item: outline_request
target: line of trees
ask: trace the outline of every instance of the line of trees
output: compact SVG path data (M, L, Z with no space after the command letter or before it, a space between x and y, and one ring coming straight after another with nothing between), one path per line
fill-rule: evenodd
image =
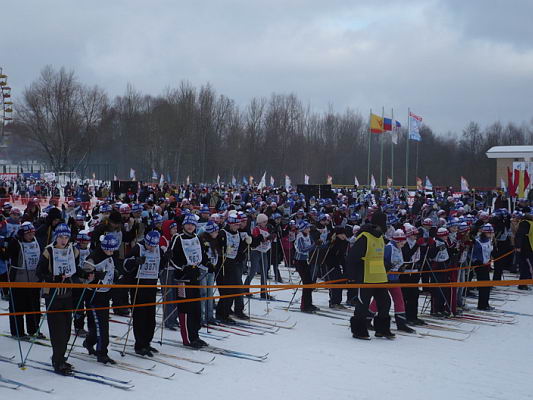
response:
M176 182L184 182L188 175L192 182L214 182L218 174L227 182L234 176L239 180L250 175L259 179L265 171L280 184L287 173L294 183L303 183L304 174L310 175L312 183L325 183L327 174L333 176L334 183L352 184L356 175L362 185L366 183L369 140L367 117L349 109L341 113L331 109L323 113L314 112L295 95L272 94L270 98L254 98L244 107L240 107L231 99L219 93L209 84L196 88L185 81L157 96L144 95L129 85L123 95L110 100L102 88L81 84L74 72L47 66L17 101L16 116L10 148L13 157L23 157L46 162L53 171L82 171L86 177L92 176L91 165L113 164L118 178L127 179L131 167L139 180L151 180L153 170ZM476 122L470 122L460 134L435 134L427 124L421 130L422 142L409 142L410 185L415 184L415 172L419 177L429 176L434 185L458 185L460 176L465 176L473 186L494 186L495 161L485 158L486 149L496 145L520 145L533 143L533 123L520 125L495 123L483 129ZM393 174L394 184L405 184L406 133L402 130L399 143L393 146L389 134L371 136L371 170L379 184L381 151L380 140L384 140L382 181Z

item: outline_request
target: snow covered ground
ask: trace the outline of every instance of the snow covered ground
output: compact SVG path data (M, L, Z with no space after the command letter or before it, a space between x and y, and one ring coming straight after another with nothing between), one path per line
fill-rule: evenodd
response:
M16 399L52 398L63 399L113 398L114 400L151 397L190 399L231 399L252 398L256 400L283 398L288 399L454 399L533 399L533 388L531 384L533 353L530 334L533 330L533 295L510 294L505 304L500 303L500 309L530 314L516 317L516 323L491 326L465 323L460 325L460 329L477 329L466 341L458 341L429 337L415 337L399 336L393 341L373 338L370 342L353 339L343 320L280 310L286 304L278 302L271 303L268 318L281 320L290 317L284 325L297 322L293 330L282 329L276 334L241 336L233 335L221 341L205 339L213 345L256 354L270 353L264 363L219 356L199 376L159 364L153 371L162 374L177 373L171 381L74 359L69 360L79 369L131 380L136 386L129 392L29 368L23 371L12 365L0 363L0 372L2 376L45 388L55 388L55 393L48 395L24 389L14 390L0 388L3 398ZM211 354L163 345L162 351L206 361ZM5 337L0 337L0 355L18 355L17 342ZM42 361L49 360L51 349L35 345L29 358ZM264 314L267 303L253 300L251 304L252 314ZM314 293L315 304L327 309L327 292ZM146 366L153 363L127 355L123 360L134 364ZM122 335L126 330L126 325L111 323L111 333ZM0 331L5 334L9 329L8 318L3 316L0 320ZM276 292L277 299L290 299L292 291ZM170 359L167 360L192 368L199 368L197 364ZM178 333L165 330L165 338L178 338ZM431 331L431 333L459 337L448 331ZM110 355L118 360L121 355L111 350ZM7 308L7 302L0 302L0 307ZM48 337L48 330L45 323L43 331ZM22 348L27 349L29 345L25 342Z

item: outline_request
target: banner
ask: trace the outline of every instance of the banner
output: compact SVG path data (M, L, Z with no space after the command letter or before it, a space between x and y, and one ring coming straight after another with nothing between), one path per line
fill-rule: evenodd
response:
M291 180L288 175L285 175L285 188L288 192L290 190L291 186Z
M467 192L469 191L469 187L468 182L465 178L461 176L461 191L463 192Z
M262 177L259 183L258 188L260 190L266 187L266 172L265 172ZM253 181L253 177L250 177L250 183L251 185Z
M417 177L416 178L416 186L418 191L422 191L423 189L423 183L421 178Z
M373 173L371 176L370 186L373 191L376 187L376 183Z
M22 173L23 178L26 179L34 179L36 180L41 179L41 173Z
M409 112L409 139L416 141L421 141L422 139L420 135L420 128L422 121L422 117L416 115L411 112Z
M431 190L429 191L433 190L433 187L431 182L428 177L427 175L426 177L425 186L425 190Z
M43 174L44 181L51 182L56 180L56 176L54 172L47 172Z
M311 178L307 175L304 175L304 184L307 184L305 185L309 184L309 178Z

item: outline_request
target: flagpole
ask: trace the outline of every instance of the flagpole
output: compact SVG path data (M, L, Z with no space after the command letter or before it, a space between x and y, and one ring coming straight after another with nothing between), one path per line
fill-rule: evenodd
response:
M405 173L406 177L405 184L407 190L408 184L409 164L409 150L410 130L410 108L408 108L408 130L406 138L406 169Z
M370 185L370 165L371 157L370 159L371 149L371 120L372 110L370 109L369 121L368 130L368 157L367 176L367 180L369 187Z
M383 186L383 164L384 146L384 138L383 140L384 132L384 122L383 125L383 130L380 139L380 186ZM382 107L382 121L384 121L384 107Z
M394 184L394 145L393 136L395 133L396 126L394 118L393 108L391 108L392 132L391 130L391 178L393 182L393 186Z
M415 176L418 176L418 172L419 156L419 141L417 141L416 144L416 157L415 172Z

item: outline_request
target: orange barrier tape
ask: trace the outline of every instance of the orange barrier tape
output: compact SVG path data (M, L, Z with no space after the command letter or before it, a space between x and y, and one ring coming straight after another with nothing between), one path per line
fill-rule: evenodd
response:
M437 269L429 270L425 270L414 272L410 272L390 271L386 274L395 275L399 275L410 274L408 275L416 274L420 274L438 272L440 273L445 272L457 271L460 270L476 268L490 266L490 264L506 257L515 252L514 249L494 259L490 259L492 260L487 263L478 265L473 265L462 267L457 267L435 270Z
M254 292L248 292L216 296L196 298L191 298L169 301L163 301L131 305L127 305L108 307L101 307L77 309L23 312L7 313L0 313L0 316L9 316L39 314L46 314L66 312L72 313L75 312L97 310L106 310L124 308L131 308L152 306L156 306L162 304L175 304L235 297L244 296L250 294L254 294L292 289L327 288L339 289L362 288L375 288L430 287L487 287L504 286L533 285L533 279L524 279L522 280L484 281L456 282L440 283L403 283L398 284L394 283L364 284L339 284L329 285L329 281L323 284L293 285L280 285L276 286L268 285L238 285L224 286L224 288L240 288L252 286L272 289L263 290ZM146 284L145 288L150 287Z

